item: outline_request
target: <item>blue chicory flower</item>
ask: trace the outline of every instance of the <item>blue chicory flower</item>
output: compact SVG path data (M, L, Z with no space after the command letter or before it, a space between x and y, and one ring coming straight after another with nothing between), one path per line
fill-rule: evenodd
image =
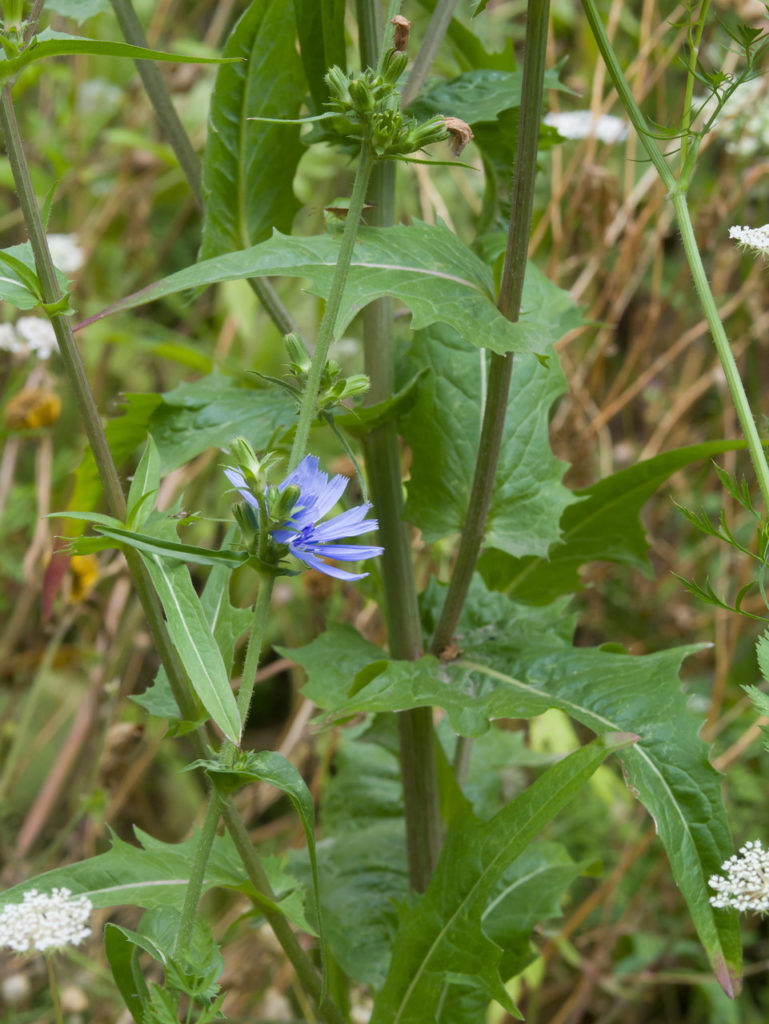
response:
M355 574L332 565L322 559L330 558L345 562L354 562L380 555L384 548L376 546L329 543L375 531L378 527L377 520L364 518L371 507L368 503L350 509L322 523L318 521L336 505L347 485L347 478L338 474L329 481L327 474L320 470L318 457L307 455L277 488L281 493L290 485L298 486L300 494L287 519L272 530L272 536L277 543L287 545L292 555L309 566L327 575L343 580L358 580L366 577L368 573ZM249 488L241 470L230 466L223 471L248 504L258 510L260 504Z

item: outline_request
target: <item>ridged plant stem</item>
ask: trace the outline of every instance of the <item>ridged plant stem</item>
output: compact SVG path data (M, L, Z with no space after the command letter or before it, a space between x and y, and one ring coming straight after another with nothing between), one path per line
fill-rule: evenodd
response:
M549 10L549 0L529 0L528 6L520 120L513 176L510 219L503 275L498 302L499 309L510 321L518 321L526 266L532 213L544 76ZM457 556L444 604L431 644L432 653L439 654L449 645L467 595L483 539L499 459L513 365L513 353L499 355L492 352L489 364L487 396L482 424L473 483Z
M266 575L259 575L259 589L254 607L253 618L238 696L238 708L244 728L247 720L258 667L269 610L270 599L273 589L274 577Z
M206 869L216 833L216 829L222 813L222 799L212 785L205 818L190 867L190 873L186 889L181 918L174 948L174 953L178 958L183 958L191 942Z
M379 524L379 538L384 550L381 559L385 614L390 652L393 657L412 661L424 653L409 535L403 517L403 494L400 456L396 423L390 422L369 434L364 446L371 495ZM427 887L439 857L442 841L433 722L431 708L419 708L397 714L404 796L410 885L418 892ZM391 299L383 298L367 306L363 315L365 369L372 383L366 402L375 403L390 397L394 390L394 371L392 345L393 306ZM373 226L391 226L394 221L395 164L377 163L372 174L369 197L373 203L369 218ZM377 7L375 0L358 4L361 41L372 38L369 26L376 23ZM361 49L361 64L373 66L377 63L377 53Z
M289 471L294 470L306 453L310 430L315 416L322 374L328 355L347 278L365 201L373 162L372 148L368 139L364 139L361 147L357 169L331 287L319 330L315 349L303 394L296 431L289 462Z

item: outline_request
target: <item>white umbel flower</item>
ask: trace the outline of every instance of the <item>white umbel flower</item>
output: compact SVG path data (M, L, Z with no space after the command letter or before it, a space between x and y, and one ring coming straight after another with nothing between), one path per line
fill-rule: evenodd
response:
M4 323L0 325L0 350L7 351L13 354L27 354L27 347L23 340L19 337L12 324Z
M611 115L594 116L588 109L583 111L551 112L545 115L544 122L558 131L560 135L568 139L581 139L589 137L596 137L599 141L610 144L624 140L628 133L628 125L621 119Z
M769 256L769 224L756 228L752 228L748 226L734 226L729 229L729 237L746 247L752 249L758 254Z
M78 243L77 235L73 234L49 234L47 239L52 260L56 267L66 274L73 274L82 268L85 261L85 253Z
M57 352L57 343L54 331L49 320L40 317L26 316L18 319L15 326L16 332L27 345L29 350L38 358L42 360L48 360L53 352Z
M53 889L49 896L34 889L25 892L22 903L6 905L0 913L0 947L7 946L19 953L60 948L69 945L78 945L92 933L86 923L94 906L86 896L74 896L67 887Z
M769 850L764 850L760 840L748 842L734 855L724 862L721 869L726 875L714 875L709 880L709 885L717 894L710 897L710 904L717 908L733 908L739 911L769 912Z

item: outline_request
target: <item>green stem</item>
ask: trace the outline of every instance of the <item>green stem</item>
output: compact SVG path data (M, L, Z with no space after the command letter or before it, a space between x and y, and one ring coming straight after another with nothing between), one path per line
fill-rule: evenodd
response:
M696 241L686 198L686 190L693 168L694 150L690 152L678 182L651 138L646 133L646 123L631 94L620 65L609 41L593 0L582 0L584 9L603 59L615 88L651 159L669 191L693 280L719 356L745 439L764 502L765 507L769 512L769 469L755 422L742 381L712 294Z
M384 68L385 62L392 47L395 29L392 21L400 12L402 4L402 0L389 0L388 10L385 21L382 41L379 51L376 67L377 73L381 73Z
M510 320L518 321L526 266L533 202L544 77L549 8L549 0L529 0L527 21L520 122L514 168L509 229L503 276L498 303L500 311ZM441 614L431 644L431 651L438 655L449 645L467 595L483 539L501 447L513 361L512 352L503 356L492 353L488 372L488 387L472 489L456 561Z
M174 955L181 960L185 955L192 937L206 869L215 837L217 827L222 811L222 799L212 786L210 793L208 807L191 866L189 879L187 884L181 918L174 946Z
M204 207L201 184L201 171L199 159L182 124L157 64L152 61L136 60L135 64L164 133L176 156L193 193L198 208L202 211ZM147 42L143 29L130 0L112 0L112 5L121 30L127 42L136 46L147 47Z
M682 117L682 132L680 156L680 164L683 169L689 164L687 158L690 141L689 134L693 93L695 78L695 74L701 41L707 17L710 0L705 0L698 18L698 22L693 37L690 22L689 31L689 52L687 66L687 76Z
M46 964L49 982L49 987L53 1004L55 1024L63 1024L63 1015L58 986L58 982L56 977L52 952L45 952L44 957Z
M259 575L259 590L254 606L253 618L238 696L238 707L244 727L247 720L261 653L274 579L271 575Z
M366 139L362 143L358 165L334 274L325 310L321 321L316 346L302 399L296 431L289 462L289 472L297 466L306 453L310 430L315 417L321 379L334 333L339 309L348 274L364 204L373 161L371 143Z
M670 190L676 185L675 177L659 148L650 134L646 120L635 100L611 45L596 7L594 0L582 0L583 9L613 84L624 108L635 129L644 148L666 187Z
M425 33L424 39L413 65L401 95L401 104L404 109L418 96L425 82L450 23L458 0L439 0L434 10Z
M363 446L372 499L379 524L379 539L384 549L381 559L384 608L390 653L394 658L412 660L423 655L423 642L409 535L403 516L403 490L397 427L393 421L369 434ZM442 837L432 712L430 708L420 708L397 714L404 799L410 884L416 891L424 891L432 875L440 853ZM388 297L367 305L363 313L365 369L372 384L365 400L372 405L389 397L394 391L394 370L392 344L393 302ZM383 161L375 166L371 178L370 197L374 204L369 216L373 226L391 226L394 221L395 164ZM359 23L362 42L375 36L368 28L376 26L377 6L375 0L359 4ZM372 67L377 60L376 51L361 49L361 63Z
M314 1001L323 1020L330 1024L345 1024L344 1016L330 998L323 995L322 979L314 966L303 951L283 913L274 906L275 898L259 858L253 846L243 823L230 801L226 801L223 810L223 817L248 876L257 893L266 898L264 902L259 902L260 907L297 974L302 986Z
M718 353L746 442L766 510L769 511L769 469L763 447L738 368L722 323L719 316L716 302L711 290L697 244L685 194L674 189L671 197L685 251L696 289Z

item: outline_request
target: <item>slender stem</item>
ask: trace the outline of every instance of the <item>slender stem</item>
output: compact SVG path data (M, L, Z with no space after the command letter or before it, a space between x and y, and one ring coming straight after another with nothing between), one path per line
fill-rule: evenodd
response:
M44 957L46 964L49 982L49 987L53 1004L55 1024L63 1024L63 1015L58 986L53 959L53 953L45 952Z
M685 194L675 190L671 196L684 248L698 295L714 341L735 406L764 502L765 508L769 512L769 469L763 447L738 368L718 312L717 306L711 290L696 241Z
M204 205L201 186L201 171L199 159L181 122L157 64L153 61L135 60L136 67L165 135L175 154L192 190L198 208L202 211ZM112 0L112 5L121 30L127 42L136 46L147 47L147 42L143 29L130 0Z
M755 422L742 381L712 294L696 241L686 198L686 189L693 165L694 151L690 152L678 183L653 141L645 133L645 121L634 100L595 6L594 0L582 0L591 29L615 88L649 155L669 191L690 269L726 378L762 495L765 507L769 512L769 469Z
M192 937L206 869L215 837L217 827L222 811L222 799L212 785L205 818L190 869L190 875L186 889L181 919L174 946L174 955L180 959L184 957Z
M110 510L121 521L125 521L126 507L123 491L70 323L66 316L59 314L51 317L51 323L56 336L62 360L91 446ZM44 299L47 304L59 302L61 295L39 210L32 185L15 114L10 86L6 85L0 96L0 125L20 204L27 228ZM173 692L182 713L186 718L194 718L195 706L183 668L166 630L161 607L148 574L137 552L127 548L125 555L138 597L144 609L157 650L166 669Z
M457 0L440 0L434 9L421 46L402 92L401 99L402 107L406 108L419 94L426 80L441 44L447 31L457 4Z
M696 69L702 37L707 17L710 0L704 0L698 19L697 25L693 36L691 22L689 26L689 52L687 66L687 76L682 117L682 131L680 157L680 164L682 168L687 167L687 156L690 142L689 133L691 118L691 109ZM691 19L691 10L688 15Z
M302 400L296 431L289 462L289 471L293 470L305 455L310 431L315 415L322 374L333 338L339 309L359 228L373 161L370 142L366 139L362 143L358 165L334 274L329 295L320 326L317 341Z
M391 21L401 12L402 0L389 0L388 9L385 21L382 41L379 51L376 67L378 73L382 72L389 52L392 48L394 33L394 26Z
M261 863L242 821L230 801L226 801L223 810L223 817L251 883L267 901L259 903L261 909L296 972L301 984L314 1001L323 1020L331 1024L345 1024L343 1015L329 996L323 996L322 980L318 972L301 948L285 916L274 905L275 898Z
M595 0L581 0L590 27L611 79L626 112L638 134L643 146L665 185L670 191L675 185L675 177L655 141L650 135L646 120L635 100L611 45L596 7Z
M253 618L238 696L238 705L241 721L245 724L247 720L257 672L262 647L274 580L273 576L259 575L259 589L254 608Z
M514 322L519 318L532 214L538 139L542 100L549 11L549 0L529 0L526 30L526 52L523 74L521 113L514 168L509 231L503 275L498 303L500 311ZM432 653L440 654L450 642L467 595L484 534L501 447L513 361L513 353L502 356L492 353L489 366L488 385L475 471L468 507L456 561L441 614L431 644Z

